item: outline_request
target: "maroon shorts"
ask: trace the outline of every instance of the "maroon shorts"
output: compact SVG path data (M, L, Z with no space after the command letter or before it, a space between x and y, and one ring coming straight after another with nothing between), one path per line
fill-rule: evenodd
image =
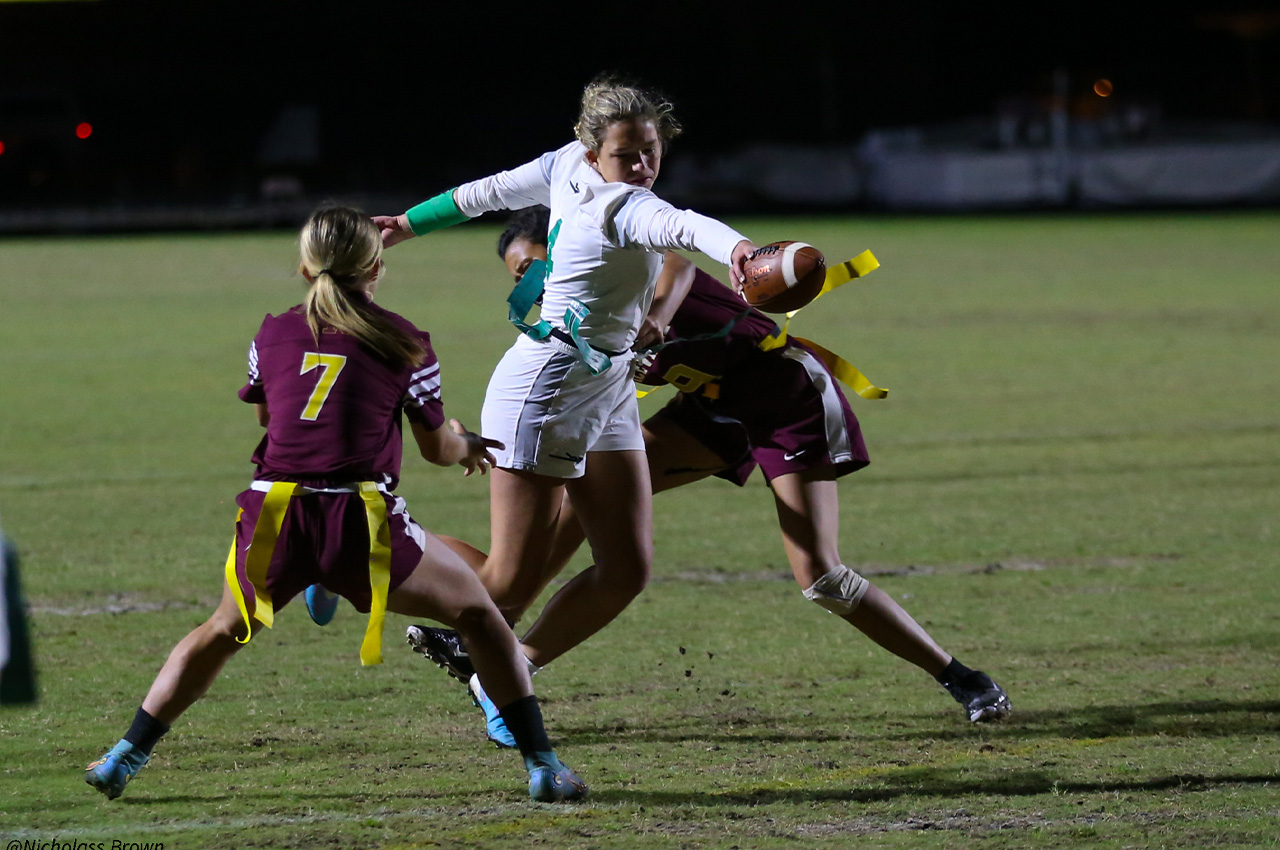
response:
M869 459L858 421L833 375L816 355L799 343L790 342L785 346L750 358L719 382L719 397L713 400L696 393L680 393L651 418L662 418L684 430L725 461L728 467L715 475L742 486L758 465L768 482L784 474L831 466L838 477L868 466Z
M316 583L348 599L359 612L368 613L371 603L369 574L370 542L365 505L359 493L312 493L291 498L267 572L267 587L274 611L279 611L296 595ZM420 563L425 547L425 532L408 514L404 500L392 494L382 493L386 506L392 552L389 589L395 590ZM237 576L246 600L254 598L245 570L246 555L266 493L250 489L239 494L236 501L243 512L236 524Z

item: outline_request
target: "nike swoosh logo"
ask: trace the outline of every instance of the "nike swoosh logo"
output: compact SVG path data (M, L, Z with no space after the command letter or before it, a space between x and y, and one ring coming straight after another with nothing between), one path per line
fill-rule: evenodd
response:
M549 457L560 459L576 463L581 462L584 458L581 456L577 456L566 454L561 455L549 453Z
M575 194L580 192L580 188L579 184L572 181L570 181L569 185Z
M796 459L802 455L806 453L807 450L800 450L800 451L793 453L788 452L784 454L784 461L791 461Z

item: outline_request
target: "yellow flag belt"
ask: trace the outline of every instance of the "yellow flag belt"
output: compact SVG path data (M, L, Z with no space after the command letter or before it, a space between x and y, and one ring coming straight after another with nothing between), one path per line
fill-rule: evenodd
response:
M370 538L369 570L371 598L369 619L360 651L362 665L381 664L381 634L385 618L390 578L390 532L386 516L386 504L376 482L359 482L359 493L364 503ZM264 498L246 555L245 572L253 590L254 604L253 616L269 629L274 625L274 608L266 585L267 573L288 505L294 496L307 494L314 491L294 482L272 482ZM224 571L225 577L249 632L240 643L248 643L252 635L252 625L247 602L236 573L236 542L234 538Z

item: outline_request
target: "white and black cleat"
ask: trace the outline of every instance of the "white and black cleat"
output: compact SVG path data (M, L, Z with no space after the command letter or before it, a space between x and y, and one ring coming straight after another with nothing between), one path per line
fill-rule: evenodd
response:
M457 632L449 629L410 625L406 631L406 641L414 651L443 669L452 677L465 684L469 682L475 672L464 644Z
M1013 709L1006 692L986 674L980 671L973 671L973 673L955 682L946 682L942 685L965 710L970 721L974 723L995 721L1006 717Z

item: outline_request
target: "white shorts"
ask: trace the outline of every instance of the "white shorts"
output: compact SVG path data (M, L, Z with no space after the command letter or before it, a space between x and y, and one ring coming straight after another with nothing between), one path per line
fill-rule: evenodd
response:
M611 358L612 366L601 375L592 375L574 348L552 337L536 341L522 334L504 356L491 376L482 410L481 434L502 441L507 448L493 451L499 468L530 471L557 478L577 478L583 474L587 452L597 451L645 450L634 385L631 376L631 352Z

